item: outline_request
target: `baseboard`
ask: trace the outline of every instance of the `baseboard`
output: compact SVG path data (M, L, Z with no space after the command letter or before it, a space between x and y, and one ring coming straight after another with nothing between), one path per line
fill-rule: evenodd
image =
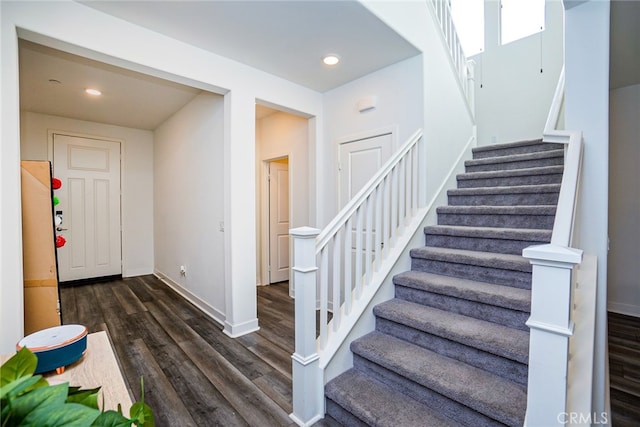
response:
M89 284L104 283L117 280L122 280L123 276L119 274L115 275L105 276L99 277L95 277L83 279L72 280L58 283L59 287L67 287L80 286Z
M258 331L260 329L258 324L258 320L257 318L238 324L232 324L226 321L224 323L224 327L223 332L227 335L232 338L236 338L245 335L249 333Z
M640 306L629 304L610 302L608 304L608 311L614 312L614 313L626 315L636 317L640 317Z
M127 268L123 269L122 277L126 278L129 277L143 276L144 275L154 274L153 268L143 267L145 268Z
M204 313L222 326L225 326L225 314L210 305L165 275L157 270L155 270L153 274L159 279L175 291L194 305Z

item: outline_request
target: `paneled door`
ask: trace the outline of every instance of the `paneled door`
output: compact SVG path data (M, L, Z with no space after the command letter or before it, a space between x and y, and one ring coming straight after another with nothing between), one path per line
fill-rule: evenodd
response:
M340 144L339 149L340 189L340 208L344 207L351 199L372 177L391 156L393 140L391 132L378 135L349 141Z
M269 245L269 283L275 283L289 280L289 230L290 226L289 211L289 171L287 158L283 160L271 161L269 164L269 237L270 240Z
M59 204L53 208L56 214L62 216L62 223L58 228L58 234L63 236L67 241L66 245L58 249L59 278L61 282L122 274L120 196L121 192L120 157L120 142L60 134L53 134L53 158L54 176L60 179L64 185L54 193L59 198Z
M344 207L365 185L378 171L391 156L393 148L393 134L389 132L356 139L341 143L339 147L340 208ZM355 221L351 233L352 255L351 264L356 265L356 242L360 237L364 249L364 242L363 238L366 230L358 237ZM355 283L355 269L352 269L352 283ZM364 255L361 251L361 263L365 262ZM376 233L375 226L370 232ZM374 255L376 250L374 247Z

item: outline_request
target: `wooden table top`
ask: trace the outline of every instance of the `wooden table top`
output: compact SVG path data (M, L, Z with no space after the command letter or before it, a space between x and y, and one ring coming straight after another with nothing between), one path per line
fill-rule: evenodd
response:
M110 409L116 410L119 402L122 407L123 414L128 417L132 401L130 393L124 380L107 335L105 331L87 334L87 349L85 355L73 364L66 366L65 371L58 375L55 371L43 374L43 375L51 385L68 382L70 386L78 386L85 390L101 386L98 398L98 403L101 409L109 410ZM13 355L0 355L0 362L3 363ZM105 407L101 407L103 398Z

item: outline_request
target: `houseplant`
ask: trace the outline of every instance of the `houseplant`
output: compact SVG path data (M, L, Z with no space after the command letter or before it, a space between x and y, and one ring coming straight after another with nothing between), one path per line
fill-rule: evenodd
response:
M141 401L132 404L128 418L123 415L119 404L117 410L101 411L98 407L97 395L100 388L82 390L78 387L72 387L67 383L51 385L40 375L34 375L38 357L25 347L18 352L3 364L0 369L1 427L35 425L39 426L56 427L60 426L71 427L109 426L114 427L135 426L154 427L153 413L150 407L144 403L144 388L142 383Z

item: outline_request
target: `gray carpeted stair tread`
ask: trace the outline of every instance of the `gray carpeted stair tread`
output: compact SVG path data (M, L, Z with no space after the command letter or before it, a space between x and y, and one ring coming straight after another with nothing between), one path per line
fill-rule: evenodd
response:
M453 189L447 192L449 205L468 205L479 206L483 205L496 206L539 205L551 205L556 204L559 196L560 184L541 184L539 185L505 186L481 187Z
M445 225L488 227L538 229L552 229L556 211L556 205L544 205L524 206L441 206L436 209L438 217L438 224Z
M427 247L414 248L410 252L412 258L419 258L452 263L469 265L530 273L532 270L530 262L526 259L519 255L505 254L486 252L473 251L458 249Z
M530 290L492 284L419 271L406 271L393 277L394 284L428 292L457 297L463 299L525 312L530 312Z
M528 363L529 334L524 331L511 328L489 322L399 299L393 299L378 305L374 308L374 314L379 317L434 335L448 339L496 355L525 364Z
M508 170L492 171L469 172L457 175L457 181L473 180L495 178L507 178L523 176L542 175L553 175L562 174L564 167L560 165L558 166L548 166L528 168Z
M493 374L438 354L402 340L375 331L351 343L351 348L354 353L404 377L501 422L508 425L523 425L526 408L526 391L524 387Z
M461 188L448 190L447 193L450 196L490 195L521 194L559 193L560 189L560 184L542 184L540 185L528 185L518 186L496 187Z
M443 225L435 225L433 226L427 226L423 229L425 234L476 238L492 238L508 240L520 240L540 242L541 244L550 242L552 230L536 229L506 228L490 227L455 226Z
M549 151L536 152L521 154L513 154L493 157L477 158L465 161L465 172L471 172L507 170L530 168L548 166L558 166L564 164L564 150L547 150Z
M564 149L564 145L556 143L544 143L541 138L535 140L528 140L497 144L476 147L472 148L473 157L478 158L493 157L503 155L518 153L524 153L545 151L552 150Z
M428 226L424 228L426 246L451 248L521 255L524 248L534 245L549 243L551 236L551 230L485 227L446 225L437 225L435 226Z
M520 154L513 154L502 156L479 158L468 160L465 161L465 166L473 166L493 164L503 164L545 159L554 158L564 158L564 150L558 149L560 150L552 150L528 153ZM544 165L548 167L552 165Z
M412 399L408 398L402 394L367 376L361 371L351 369L332 380L325 387L327 397L370 426L386 426L391 427L400 426L411 427L415 426L434 427L444 427L448 426L455 427L457 424L442 416L426 406Z
M482 214L499 215L513 214L518 215L555 215L556 211L556 205L542 205L520 206L450 206L445 206L436 207L437 213L452 213L468 215L478 215Z

